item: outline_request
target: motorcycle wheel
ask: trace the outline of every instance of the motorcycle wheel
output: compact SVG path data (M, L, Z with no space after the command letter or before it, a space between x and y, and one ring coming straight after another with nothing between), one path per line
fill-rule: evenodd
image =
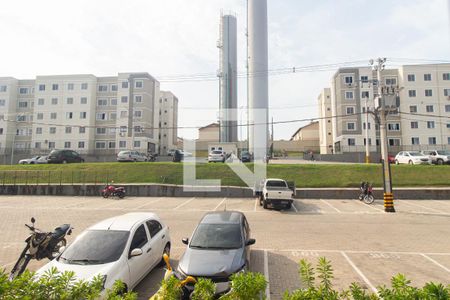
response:
M105 192L102 192L102 197L104 198L108 198L109 197L109 193Z
M56 258L60 253L60 251L59 253L61 247L65 247L67 243L66 239L64 237L63 239L59 240L52 250L48 258L48 259L52 260Z
M117 194L120 199L123 199L125 197L125 193L123 192L118 192L118 194Z
M29 248L29 246L27 245L20 255L18 260L14 266L11 272L9 277L9 281L11 281L15 278L19 276L23 273L31 258L27 255L26 254Z
M366 195L363 200L364 202L364 203L368 204L372 204L374 202L374 198L373 195L369 194L370 195Z

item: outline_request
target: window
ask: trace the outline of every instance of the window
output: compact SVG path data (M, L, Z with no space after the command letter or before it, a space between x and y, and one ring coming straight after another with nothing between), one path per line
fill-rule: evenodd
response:
M433 121L427 121L427 128L430 129L434 129L435 127L435 122Z
M391 131L399 131L400 129L400 124L398 123L388 123L388 130Z
M111 149L115 149L116 145L115 141L110 141L108 144L108 148Z
M107 106L108 104L108 100L106 99L98 99L97 101L97 105L100 106Z
M411 106L409 107L410 109L410 113L417 113L417 106Z
M19 108L27 108L28 106L28 102L24 101L20 101L19 104Z
M434 112L434 106L432 105L427 105L426 108L426 112L430 113Z
M352 131L356 130L355 128L355 124L354 122L351 122L347 123L347 130Z
M431 74L424 74L424 81L431 81L432 79Z
M97 141L96 144L96 149L106 149L106 142L102 141Z
M52 84L52 90L55 91L59 89L59 85L57 84Z
M408 74L407 76L407 80L410 82L414 82L415 80L415 75L413 74Z
M450 123L447 123L446 126L449 130L450 128Z
M134 132L139 133L143 132L143 127L139 126L134 126Z
M368 81L368 76L361 76L361 82L363 83L367 83Z
M78 141L78 148L80 149L84 149L85 147L85 142L84 141L80 141L79 143Z
M137 248L141 249L148 241L146 230L145 231L144 225L141 225L136 231L134 235L130 246L129 253L130 255L131 253L131 251Z
M150 221L146 221L147 227L149 231L151 239L152 238L154 238L157 234L159 232L162 230L162 226L158 221L154 220L148 220Z
M117 118L117 113L115 112L111 112L110 114L110 118L108 119L112 120L116 120Z
M88 88L88 83L82 83L81 86L81 90L87 90Z
M345 99L347 99L352 100L353 98L353 92L351 91L346 91L345 94Z
M108 88L108 86L106 85L99 85L98 87L98 91L101 92L107 92Z
M142 96L140 95L136 95L135 98L135 103L141 103L142 101Z
M39 84L38 89L40 91L45 91L45 84Z
M52 134L56 134L56 127L50 127L49 129L49 133Z
M444 73L443 76L443 80L450 80L450 73Z
M5 106L6 102L6 100L2 99L0 99L0 106Z
M17 121L21 122L25 122L26 120L26 116L24 115L18 115L17 117Z
M128 97L126 96L122 96L121 99L121 103L127 103L128 101Z
M128 111L121 111L120 114L120 118L127 118L128 116Z
M388 142L389 146L400 146L400 139L388 139Z
M106 128L96 128L96 133L98 134L102 134L100 135L106 134Z
M354 114L354 107L346 107L346 113L347 115Z
M112 84L114 85L111 85L111 91L115 92L119 89L118 88L116 84Z
M7 86L3 85L1 85L0 88L0 92L6 92L7 90Z
M38 120L43 120L43 113L37 113L36 118Z
M124 89L128 88L128 81L123 81L122 84L122 88Z
M65 133L68 134L72 133L72 127L65 127Z
M419 128L418 123L418 121L412 121L411 124L411 129L418 129Z
M348 138L348 146L355 146L356 144L356 142L354 138Z
M67 104L71 105L72 103L73 105L73 98L67 98Z
M425 92L425 96L427 97L431 97L432 95L432 90L430 89L426 89Z
M86 119L87 115L87 112L80 112L80 119Z
M143 81L135 81L135 88L143 88Z
M79 127L79 134L84 134L86 130L86 128L84 127Z
M50 149L54 149L55 147L55 142L48 142L48 148Z
M70 149L71 147L71 142L64 142L64 148L66 149Z
M142 116L142 111L138 110L139 111L134 111L134 117L137 118L141 118Z
M74 90L74 84L72 83L68 83L67 88L69 90Z
M408 93L409 97L416 97L416 90L408 90Z
M52 98L52 105L57 105L58 103L58 98Z
M107 114L104 112L99 112L101 113L97 113L96 116L96 120L106 120L106 118Z
M57 119L57 113L53 112L54 113L50 113L50 119Z
M412 137L411 140L412 145L419 145L420 143L419 137Z
M85 97L81 97L80 102L80 104L87 104L87 98Z
M385 81L386 85L396 85L397 83L397 79L395 78L386 78Z
M369 131L371 128L371 123L367 123L367 128ZM363 127L364 131L366 128L366 124L364 121L363 123Z
M362 98L369 98L369 91L363 91L361 95Z
M115 98L111 98L110 102L111 100L110 105L113 106L117 105L117 99Z
M363 139L364 147L366 144L366 138ZM369 138L369 145L372 145L371 140L371 138Z
M134 148L140 148L141 144L141 142L139 141L134 141Z
M450 105L445 105L445 112L450 112Z
M119 148L126 148L126 141L119 141Z
M41 98L39 98L38 101L38 105L44 105L45 103L45 99Z
M449 95L450 97L450 89L444 89L444 96L448 97Z
M73 112L66 112L66 119L72 119L73 117Z
M429 145L436 145L436 137L429 137L428 140Z
M345 84L352 84L353 82L353 76L345 76L344 79Z
M42 128L41 127L37 127L36 130L36 134L42 134Z
M19 94L28 94L28 88L22 88L24 87L20 88L19 89Z

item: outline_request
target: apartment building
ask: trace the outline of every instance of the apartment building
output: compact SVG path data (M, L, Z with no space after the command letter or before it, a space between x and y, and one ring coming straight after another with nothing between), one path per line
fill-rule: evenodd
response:
M160 91L159 108L159 119L160 117L159 126L159 144L160 146L159 153L163 155L167 154L168 150L177 148L178 136L177 138L178 131L177 129L178 125L178 99L172 92L166 91Z
M319 116L323 116L324 118L319 119L319 136L320 154L332 154L333 152L332 126L331 121L332 123L331 115L332 117L331 108L331 90L332 89L328 88L323 89L318 98Z
M119 73L118 76L106 77L98 77L91 75L38 76L33 80L20 80L10 77L0 78L0 150L9 154L10 149L32 153L47 153L52 149L72 149L84 154L92 155L115 154L120 150L133 149L143 152L151 151L156 152L159 148L159 111L160 83L147 73ZM171 123L177 124L177 114L171 114ZM172 136L172 125L166 134Z
M387 115L387 135L389 151L393 153L402 150L419 150L437 147L443 149L450 147L450 122L447 121L450 116L450 64L433 64L431 65L420 65L402 66L398 69L387 69L382 71L381 86L401 89L398 95L385 96L386 105L392 108ZM365 152L366 141L371 152L379 152L380 136L378 121L373 112L377 104L374 100L378 90L376 72L369 67L343 68L338 70L332 78L331 87L331 115L327 113L327 102L323 97L324 91L319 97L319 116L328 118L326 122L320 122L320 128L322 143L330 131L326 124L331 124L331 141L327 141L328 147L331 143L334 153L351 152ZM321 147L321 153L329 155L328 148ZM368 133L368 142L366 138L366 129Z

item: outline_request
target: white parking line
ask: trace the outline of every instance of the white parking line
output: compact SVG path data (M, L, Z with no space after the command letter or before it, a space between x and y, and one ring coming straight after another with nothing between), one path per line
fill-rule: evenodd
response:
M362 272L353 262L347 255L344 251L341 251L341 253L347 261L352 267L360 277L372 290L375 294L379 294L377 290L367 278Z
M292 207L297 214L298 212L298 210L295 205L295 199L292 204Z
M320 199L320 200L336 211L339 213L343 213L341 211L329 203L327 203L329 202L323 199Z
M225 198L227 197L223 198L221 202L213 209L215 211L221 206L224 201L226 201L227 198Z
M366 204L361 201L358 200L357 202L355 199L356 203L358 203L364 206L364 207L368 207L375 210L382 212L384 212L383 210L378 208L373 205L370 204Z
M192 197L192 198L182 203L173 209L174 210L176 210L184 206L189 203L196 198L194 197Z
M156 199L150 199L153 201L150 201L142 205L136 207L133 209L139 209L143 208L148 205L151 204L153 204L160 201L162 199L161 197Z
M422 256L436 265L440 267L449 273L450 273L450 269L446 268L446 267L439 263L435 260L425 254L421 253Z
M255 201L254 207L254 211L256 211L258 202L258 198L256 198Z
M269 300L270 300L270 280L269 276L268 259L268 254L267 250L264 250L264 274L267 284L265 294L266 292L266 299Z
M405 200L401 200L401 202L406 203L408 205L414 206L432 211L436 213L440 213L440 214L443 212L432 208L429 208L425 206L414 203L412 203L409 201Z

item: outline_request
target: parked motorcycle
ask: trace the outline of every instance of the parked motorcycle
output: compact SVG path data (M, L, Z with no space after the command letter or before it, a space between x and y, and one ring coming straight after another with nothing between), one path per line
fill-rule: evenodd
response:
M372 184L368 182L361 182L360 189L359 200L362 201L367 204L372 204L374 201L373 191Z
M120 198L121 199L125 197L125 188L123 187L115 187L114 185L110 184L111 185L106 185L104 189L103 189L101 193L103 198L109 198L110 196L114 197L116 196Z
M10 281L24 272L28 264L31 259L41 260L45 258L52 260L58 256L62 247L65 247L67 242L65 236L71 234L73 229L68 223L55 228L53 232L45 232L35 227L35 220L32 216L31 221L32 225L24 224L31 232L30 236L25 241L26 245L19 258L11 271L9 278Z

